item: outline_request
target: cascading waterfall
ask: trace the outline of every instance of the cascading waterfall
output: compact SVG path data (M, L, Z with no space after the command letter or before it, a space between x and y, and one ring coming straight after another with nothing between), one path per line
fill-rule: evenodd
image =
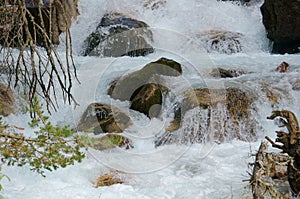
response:
M79 2L79 19L73 23L71 31L78 77L81 83L73 86L74 95L80 105L75 109L67 105L62 105L57 113L53 113L51 119L59 124L70 124L75 127L86 107L94 101L113 105L128 113L133 123L122 133L131 139L135 148L128 150L120 148L102 151L90 150L87 159L80 164L51 173L46 173L47 177L42 179L24 168L3 167L4 172L11 178L13 182L3 181L5 198L37 198L172 198L240 198L251 195L250 189L244 189L247 185L247 162L251 162L249 153L255 151L266 134L274 139L273 133L276 128L265 118L275 109L288 109L299 115L300 91L299 73L300 69L300 55L273 55L269 53L269 44L260 11L261 1L254 1L248 6L229 1L205 0L93 0ZM169 88L175 96L167 96L164 102L164 109L159 117L150 119L137 111L129 110L130 102L111 98L107 93L111 81L123 75L139 70L147 64L162 57L166 57L181 63L183 70L182 77L164 77L159 79L160 83ZM153 33L154 53L139 57L84 57L80 55L85 39L95 30L103 15L110 12L123 13L148 24ZM181 112L179 128L171 132L166 131L174 119L174 106L184 101L185 91L198 88L222 89L221 95L213 92L210 101L220 101L211 107L196 106ZM126 183L103 188L95 189L92 184L98 176L113 171L120 172ZM212 77L211 71L217 67L240 72L239 76L231 78ZM253 100L252 106L247 108L247 114L241 110L235 115L230 112L248 98ZM10 123L18 122L26 127L27 118L23 115L12 115L5 119ZM283 61L289 62L290 66L288 73L276 73L275 68ZM232 95L222 95L225 89L233 89ZM228 103L222 99L231 100L236 96L244 96ZM248 118L246 123L239 122L240 118ZM63 40L58 48L64 49Z

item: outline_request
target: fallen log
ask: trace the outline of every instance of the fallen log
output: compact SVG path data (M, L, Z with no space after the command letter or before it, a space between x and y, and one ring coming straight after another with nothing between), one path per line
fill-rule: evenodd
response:
M277 135L275 142L268 137L265 138L272 144L274 148L282 149L282 153L287 153L293 159L289 163L287 169L288 180L294 196L300 196L300 137L299 124L297 119L294 113L290 111L286 110L280 111L273 111L271 116L267 117L267 119L274 120L275 118L279 118L281 124L287 128L288 132L280 131L276 131Z

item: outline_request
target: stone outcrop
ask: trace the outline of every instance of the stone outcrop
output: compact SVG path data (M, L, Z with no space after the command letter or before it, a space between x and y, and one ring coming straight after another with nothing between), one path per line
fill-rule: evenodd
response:
M116 107L110 105L98 103L93 103L88 106L86 110L81 117L81 118L78 124L77 129L79 131L90 132L94 132L94 134L107 133L119 133L123 132L126 128L132 124L130 117L127 114Z
M149 29L147 24L124 14L118 13L108 13L103 16L99 24L94 32L92 32L84 42L83 51L83 56L101 56L108 57L131 56L144 56L155 51L148 41L152 41L152 33Z
M282 54L287 53L296 53L300 52L299 48L300 46L300 11L299 13L300 7L300 1L296 0L288 0L290 1L282 0L265 0L264 4L261 7L261 11L263 18L263 23L265 27L267 32L267 37L273 42L273 46L272 53L278 53Z

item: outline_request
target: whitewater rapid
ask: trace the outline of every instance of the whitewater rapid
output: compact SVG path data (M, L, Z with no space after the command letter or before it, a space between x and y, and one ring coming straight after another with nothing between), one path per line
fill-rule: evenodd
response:
M52 114L51 121L60 124L70 124L74 128L82 113L89 104L96 101L112 104L126 111L130 103L111 99L106 93L110 82L121 75L141 68L146 64L163 56L173 59L183 64L183 78L174 80L173 85L179 92L200 81L210 84L216 84L216 80L211 80L207 74L215 67L243 70L248 73L237 78L217 82L218 86L228 83L240 84L261 96L257 102L258 112L256 119L260 122L261 128L256 142L246 142L235 140L222 143L214 142L181 146L174 145L155 148L153 140L149 139L163 130L171 120L170 116L150 120L143 115L133 111L129 112L135 124L124 132L133 136L144 136L136 144L134 149L127 151L120 149L101 151L90 150L82 163L52 172L46 172L46 179L30 171L26 166L21 168L3 166L3 173L9 176L10 181L4 178L1 182L4 188L2 195L6 198L16 199L21 198L35 199L114 198L143 198L148 199L157 198L240 198L251 195L245 180L249 179L248 170L248 163L254 160L250 153L255 152L265 135L275 138L274 131L278 129L274 124L266 119L274 108L292 110L298 117L300 112L299 104L300 100L299 91L292 90L291 80L297 79L300 71L300 55L273 55L269 53L270 44L266 37L259 8L260 2L248 7L228 2L223 2L212 0L177 0L169 1L158 10L144 9L142 0L108 0L79 1L80 15L72 27L71 31L75 56L74 56L80 82L74 84L73 89L74 95L80 106L76 108L68 105L61 105L59 111ZM79 55L84 39L94 30L102 16L108 11L115 11L125 13L145 22L150 26L154 33L154 46L159 50L145 57L127 57L113 58L83 57ZM213 29L238 32L245 35L242 52L230 55L214 53L207 54L194 37L197 33ZM260 91L260 84L263 80L271 83L273 87L286 96L276 107L272 107ZM92 183L102 174L119 171L119 173L126 183L105 187L95 188ZM28 115L10 115L5 121L27 128ZM274 69L284 60L291 65L289 71L284 74L275 73ZM63 41L59 48L63 51ZM26 131L27 136L32 133Z

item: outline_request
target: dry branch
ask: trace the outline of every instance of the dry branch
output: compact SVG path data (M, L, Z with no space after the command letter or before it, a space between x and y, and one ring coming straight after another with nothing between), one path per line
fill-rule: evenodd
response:
M252 188L253 196L254 199L259 199L264 198L261 188L260 181L262 173L261 174L263 167L264 155L263 155L268 147L268 143L265 141L263 141L260 146L258 151L256 155L256 158L254 163L253 172L250 180L250 184Z
M56 109L58 105L56 98L58 87L69 103L74 102L77 104L71 92L73 81L73 77L77 78L76 71L72 54L72 42L69 30L71 23L71 19L76 17L78 13L77 8L77 0L73 1L55 0L51 1L45 0L41 1L33 0L1 0L0 11L0 74L6 68L8 78L10 85L21 86L24 90L31 105L35 95L40 95L46 102L48 110L50 111L49 107ZM59 33L66 32L66 48L65 53L66 63L62 62L59 54L56 49L55 45L59 43Z
M282 121L284 125L287 129L289 133L288 133L281 131L276 131L277 135L277 139L275 141L282 144L281 146L277 144L269 138L268 139L270 143L271 143L273 147L281 149L283 153L287 153L289 156L293 158L293 161L290 161L287 171L288 173L288 178L290 186L293 192L296 196L300 196L300 137L299 124L297 119L294 113L290 111L286 110L281 110L283 111L273 111L272 115L266 118L273 120L278 117Z

